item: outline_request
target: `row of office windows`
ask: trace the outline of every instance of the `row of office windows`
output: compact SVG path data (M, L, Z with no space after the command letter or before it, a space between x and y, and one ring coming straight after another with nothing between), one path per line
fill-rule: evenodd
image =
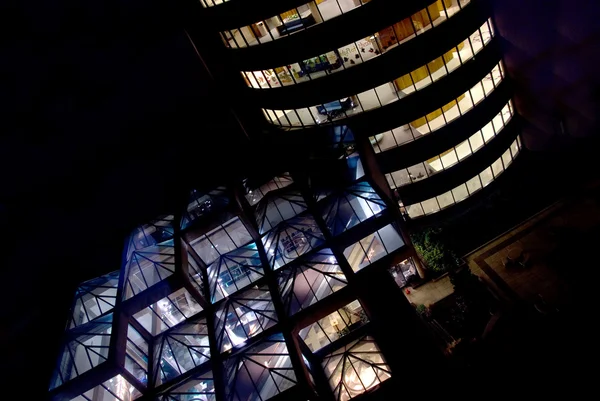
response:
M448 75L479 53L491 39L493 34L489 20L467 38L452 49L441 56L405 75L377 87L349 97L332 101L327 103L304 108L288 110L275 110L263 109L264 114L272 124L288 127L310 126L337 120L390 104L428 86L432 83ZM495 74L496 82L492 83L492 87L497 84L502 77L500 74Z
M502 64L501 62L480 81L459 97L440 108L434 110L422 117L409 123L370 137L371 143L376 153L379 153L402 145L417 140L422 137L436 131L469 112L488 96L499 84L505 77Z
M375 58L422 34L431 28L439 25L454 15L461 9L457 6L451 6L447 8L440 0L428 9L421 10L410 17L406 18L395 24L380 30L362 39L320 55L288 65L266 70L241 72L247 84L251 88L266 89L292 85L320 78L352 67Z
M456 146L443 152L439 155L422 162L417 163L409 167L385 174L389 185L392 189L403 186L423 180L449 168L464 160L490 142L505 126L509 122L513 114L510 100L499 113L487 124L481 129L467 139Z
M493 163L477 175L466 182L445 193L423 201L410 205L405 206L400 202L400 207L402 211L412 218L417 218L426 215L430 215L449 207L466 199L488 185L504 172L517 156L521 148L521 142L519 138L516 138L507 150Z
M227 47L234 48L238 48L258 45L285 37L336 17L349 12L369 2L371 0L315 0L285 12L240 28L222 31L221 36L224 43Z

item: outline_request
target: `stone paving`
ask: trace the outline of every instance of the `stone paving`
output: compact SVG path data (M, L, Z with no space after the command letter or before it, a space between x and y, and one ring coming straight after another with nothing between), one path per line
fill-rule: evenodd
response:
M444 276L437 280L428 282L416 288L413 288L409 286L404 289L405 294L408 300L415 305L419 305L422 304L428 307L450 295L454 292L453 286L448 276ZM407 288L409 292L406 292Z
M584 238L591 231L600 227L600 203L597 195L589 194L575 198L560 201L540 212L513 229L464 257L474 275L478 275L488 282L492 288L508 302L524 301L533 303L538 302L540 294L546 303L552 307L560 309L570 303L574 289L572 283L564 278L580 269L569 257L569 252L580 252L580 249L561 249L570 238L577 244L577 238ZM509 251L514 248L520 248L529 260L527 267L504 267Z

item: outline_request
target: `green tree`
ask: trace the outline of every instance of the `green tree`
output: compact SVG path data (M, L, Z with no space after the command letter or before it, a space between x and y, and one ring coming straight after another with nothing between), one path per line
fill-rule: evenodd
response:
M416 250L420 255L423 261L428 268L436 272L445 272L455 268L459 265L460 261L452 249L446 246L442 238L442 231L438 228L429 228L411 235L411 239Z

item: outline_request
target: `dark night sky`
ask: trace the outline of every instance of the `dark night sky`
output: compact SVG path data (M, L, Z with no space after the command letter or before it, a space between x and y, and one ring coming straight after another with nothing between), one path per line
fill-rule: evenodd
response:
M81 281L119 268L123 238L135 226L170 208L176 190L206 179L206 172L224 163L220 144L232 144L230 133L210 127L229 118L208 103L211 89L204 70L182 28L176 25L168 2L153 0L108 0L89 2L60 0L19 2L14 9L0 11L12 21L10 40L3 48L1 71L2 126L0 138L0 222L5 253L1 257L2 279L0 329L3 383L24 373L35 378L28 387L30 395L44 393L74 286Z

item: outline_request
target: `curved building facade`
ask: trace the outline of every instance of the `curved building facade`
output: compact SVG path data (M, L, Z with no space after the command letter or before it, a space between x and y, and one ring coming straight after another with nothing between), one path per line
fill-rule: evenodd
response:
M384 186L397 200L406 218L418 218L447 208L473 195L490 183L510 165L520 152L519 125L511 100L511 87L503 67L500 41L495 32L489 6L485 0L452 0L399 2L390 0L319 0L311 2L293 1L231 1L220 4L205 5L226 60L241 100L237 107L261 111L265 130L275 135L303 135L309 138L324 136L337 127L351 131L360 157L374 160L370 173L386 178ZM202 39L191 36L197 44Z
M423 371L445 363L441 352L453 338L428 331L402 293L404 286L423 272L404 227L407 221L435 214L482 192L511 165L521 150L518 118L511 100L511 85L503 67L501 47L485 0L187 0L182 15L189 36L220 94L215 100L229 109L252 143L268 147L286 167L273 165L267 176L244 172L218 189L192 191L187 205L135 230L127 242L120 270L82 284L77 290L50 389L52 400L102 401L143 399L167 401L396 399L397 389L409 382L416 389L428 381Z

